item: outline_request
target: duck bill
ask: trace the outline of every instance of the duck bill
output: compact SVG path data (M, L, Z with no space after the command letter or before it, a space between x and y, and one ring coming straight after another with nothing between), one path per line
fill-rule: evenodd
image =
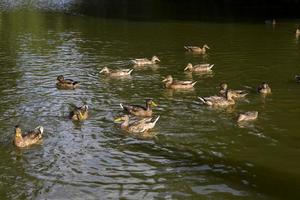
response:
M121 122L122 120L122 118L117 118L113 121L116 122Z
M159 106L154 102L152 101L151 105L157 107L155 106Z

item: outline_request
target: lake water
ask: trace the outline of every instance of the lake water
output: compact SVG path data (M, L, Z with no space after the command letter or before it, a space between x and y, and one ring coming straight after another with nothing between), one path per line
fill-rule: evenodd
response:
M298 21L280 21L274 26L261 23L205 23L189 21L137 21L115 20L32 11L13 11L0 13L0 111L0 199L208 199L248 200L257 199L300 199L300 152L299 113L300 85L294 81L295 74L300 73L300 45L294 34ZM161 117L153 131L157 135L152 138L137 138L124 134L112 120L122 113L118 103L144 104L144 98L152 97L159 106L153 110ZM228 109L214 109L199 105L197 97L215 95L221 82L227 82L230 88L249 90L249 96ZM99 71L105 66L112 68L132 68L128 60L156 55L162 60L159 65L144 68L135 68L130 79L111 79L100 76ZM26 130L42 125L45 129L43 144L24 149L15 148L11 143L16 123ZM170 74L179 80L198 80L194 91L180 92L165 90L161 79ZM72 104L79 105L86 103L90 106L90 118L82 123L74 123L66 117ZM215 64L212 74L203 75L187 74L182 71L188 62ZM55 86L57 76L61 74L81 82L81 87L74 91L58 90ZM235 122L239 113L256 109L260 114L256 121L240 126ZM183 50L184 45L201 45L205 43L211 48L206 56L188 54ZM256 93L255 87L263 81L269 82L274 94L264 97Z

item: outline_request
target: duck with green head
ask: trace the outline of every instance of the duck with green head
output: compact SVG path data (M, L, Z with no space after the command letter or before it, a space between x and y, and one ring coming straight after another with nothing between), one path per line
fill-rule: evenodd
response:
M76 108L72 110L69 115L69 118L75 121L82 121L87 119L88 117L88 105L84 105L80 107L74 107Z
M152 106L157 106L157 104L152 100L154 99L146 99L146 104L145 106L137 105L126 105L120 104L120 107L126 112L133 115L141 117L151 117L153 113L152 108Z
M75 89L79 86L79 82L77 81L75 81L71 79L65 79L63 75L59 75L57 78L57 82L58 81L56 84L57 88L62 89Z
M15 129L14 145L21 148L31 146L31 145L39 143L42 139L42 135L44 130L45 129L41 126L36 127L35 129L28 132L24 134L22 134L22 132L19 126L16 126Z

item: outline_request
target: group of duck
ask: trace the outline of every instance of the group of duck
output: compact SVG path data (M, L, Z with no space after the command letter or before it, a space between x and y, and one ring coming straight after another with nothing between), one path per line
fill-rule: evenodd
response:
M145 106L137 105L128 105L120 104L121 109L127 114L115 119L114 122L122 122L120 126L123 131L133 134L141 134L147 132L154 127L160 117L152 118L153 114L152 107L158 105L151 99L146 99L146 103ZM221 83L219 94L207 97L198 97L201 103L208 106L217 107L226 107L235 104L236 100L245 97L248 93L244 90L237 90L229 89L227 83ZM26 147L41 142L44 129L41 125L33 130L23 134L19 126L15 126L15 131L14 144L18 147ZM162 81L166 89L181 90L193 89L197 81L182 81L174 80L172 76L168 74ZM69 90L74 90L79 87L79 81L75 81L71 79L65 79L63 75L58 75L56 86L58 89ZM69 114L70 120L81 121L88 119L88 105L83 105L79 107L75 107ZM104 67L99 73L108 77L121 77L130 76L134 69L120 69L114 70ZM213 64L198 64L193 66L190 62L184 69L184 71L199 73L207 73L212 72ZM160 60L157 56L153 56L152 59L143 58L131 60L132 64L139 67L154 65L160 62ZM237 120L238 122L249 121L257 119L258 115L258 111L248 111L248 112L240 114ZM210 49L206 44L202 47L194 46L183 46L189 52L199 54L206 54L207 50ZM256 88L258 92L266 95L272 93L268 83L264 82ZM296 75L295 78L300 84L300 75ZM136 121L131 121L130 116L135 116ZM296 34L300 34L300 29L298 28Z

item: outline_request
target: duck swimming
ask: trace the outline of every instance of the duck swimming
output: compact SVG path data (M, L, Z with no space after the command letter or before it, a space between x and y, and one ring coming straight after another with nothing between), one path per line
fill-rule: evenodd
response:
M262 83L262 84L258 86L258 92L262 94L271 94L271 89L267 83L265 82Z
M242 90L234 90L228 89L228 87L227 83L224 83L220 84L220 89L219 93L221 97L222 96L225 97L227 92L230 91L232 95L233 98L241 98L245 97L248 93L246 91Z
M153 118L148 118L142 119L132 123L129 123L129 116L127 115L125 115L121 117L114 120L114 122L122 122L121 127L121 129L129 133L133 133L133 134L146 132L150 130L151 128L152 130L159 119L160 117L159 115L154 121Z
M87 119L88 117L88 105L84 105L80 107L75 107L75 109L74 110L70 112L69 117L71 119L75 121L82 121Z
M227 106L234 105L235 103L232 93L229 91L228 90L225 97L216 96L204 97L198 97L199 100L204 104L210 106Z
M241 113L238 118L237 122L247 121L251 121L257 119L258 115L258 112L256 111L249 111L245 113Z
M59 75L57 78L58 83L57 81L56 86L60 89L75 89L79 86L79 82L78 81L74 81L71 79L65 79L63 75Z
M157 104L152 100L154 99L146 99L146 104L145 106L135 105L126 105L120 104L121 108L128 113L136 116L145 117L151 117L153 113L152 108L152 106L157 106Z
M35 144L39 143L42 139L42 136L44 128L41 126L36 127L35 129L24 134L22 134L22 132L18 125L17 127L16 125L15 130L14 145L21 148L29 146Z
M212 64L213 65L207 64L202 64L194 65L194 66L190 63L188 63L184 70L184 71L195 72L208 72L212 71L212 69L214 65Z
M163 80L161 81L165 83L165 87L168 89L192 89L197 82L198 81L177 81L173 80L172 76L170 75L169 75Z
M157 56L153 56L151 60L147 59L148 58L144 58L136 59L132 60L132 63L135 65L140 65L138 66L145 65L153 65L159 62L160 62L160 60Z
M206 49L210 49L205 43L202 48L197 46L184 46L184 47L187 51L195 53L204 54L206 53Z
M107 76L114 77L129 76L133 70L134 69L126 69L112 70L106 67L105 67L98 73L103 74Z

